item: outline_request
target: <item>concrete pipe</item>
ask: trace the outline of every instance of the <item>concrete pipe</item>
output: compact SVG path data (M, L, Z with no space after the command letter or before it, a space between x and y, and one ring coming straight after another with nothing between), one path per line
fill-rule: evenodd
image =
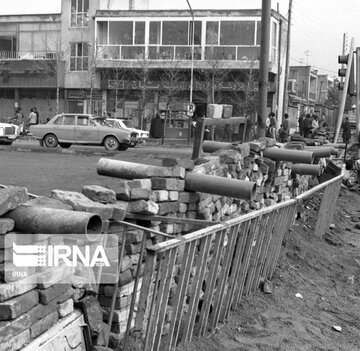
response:
M207 193L216 195L227 196L240 199L251 200L255 194L256 188L256 183L254 182L240 180L216 176L206 175L198 173L188 172L185 176L185 191L195 191Z
M100 216L92 213L57 209L31 206L20 206L9 212L4 216L13 219L15 223L15 230L18 230L30 233L55 234L86 234L87 239L91 241L98 240L101 234L102 222Z
M230 143L221 142L213 141L204 141L203 144L202 149L203 147L203 152L208 153L212 153L221 149L229 148L228 147L232 144Z
M304 175L319 176L323 173L324 169L320 165L302 164L298 163L296 164L292 164L291 167L291 172L295 174Z
M316 158L329 157L333 154L335 149L333 148L317 147L305 147L304 151L309 151L314 153Z
M268 148L263 151L263 156L277 161L285 161L297 163L304 163L309 164L313 163L315 156L313 152L300 150L286 149L272 148Z
M163 176L164 172L164 168L163 167L147 165L124 161L101 158L97 164L97 174L101 175L124 179L130 179L128 180Z

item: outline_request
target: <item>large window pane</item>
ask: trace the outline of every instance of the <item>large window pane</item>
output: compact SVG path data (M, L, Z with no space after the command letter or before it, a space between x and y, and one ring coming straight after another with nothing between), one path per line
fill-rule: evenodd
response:
M255 31L255 21L221 21L220 36L220 45L254 45Z
M133 22L127 21L123 21L125 22L109 22L109 44L116 45L132 45L133 43Z
M102 22L98 22L97 28L98 32L98 43L101 45L105 45L109 43L107 43L108 27L108 22L104 22L106 21Z
M163 24L163 39L162 44L165 45L187 45L189 44L188 39L188 32L189 34L188 26L188 22L186 21L164 21Z
M201 22L199 21L195 21L195 25L194 40L194 44L197 45L201 45ZM189 22L190 25L189 36L193 35L192 34L192 30L193 24L192 22L193 21ZM190 36L189 40L189 44L191 45L192 41L192 39Z
M135 44L145 44L145 22L135 22Z
M206 44L209 45L219 45L218 31L219 23L218 21L214 22L207 22L206 25Z
M257 25L256 40L256 45L260 45L261 43L261 21L257 21Z
M156 21L158 22L150 22L150 26L149 41L150 44L160 44L160 36L161 30L160 32L161 25L160 21Z

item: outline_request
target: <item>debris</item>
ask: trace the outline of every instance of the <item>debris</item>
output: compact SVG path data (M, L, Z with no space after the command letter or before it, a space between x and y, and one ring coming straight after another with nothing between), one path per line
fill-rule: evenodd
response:
M348 277L347 281L351 284L353 285L354 283L355 276L353 275L349 277Z
M272 294L274 289L273 283L271 281L267 280L265 280L262 285L262 291L267 294Z
M299 298L303 299L303 297L300 293L296 293L295 296Z
M331 223L329 227L330 229L334 229L335 228L335 224Z
M343 331L341 330L343 329L339 326L333 326L333 329L339 332Z

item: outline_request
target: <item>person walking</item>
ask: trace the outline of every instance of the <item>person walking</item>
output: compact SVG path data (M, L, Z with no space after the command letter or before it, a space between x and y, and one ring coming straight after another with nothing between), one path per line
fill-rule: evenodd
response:
M29 132L30 130L30 126L32 125L36 125L37 120L37 116L33 108L32 109L31 107L30 112L26 125L26 131Z

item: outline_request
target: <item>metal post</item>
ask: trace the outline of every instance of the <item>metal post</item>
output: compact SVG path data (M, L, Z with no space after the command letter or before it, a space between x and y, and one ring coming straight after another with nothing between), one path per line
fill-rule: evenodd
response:
M357 47L356 50L356 114L357 118L356 127L356 136L357 138L356 143L359 139L360 131L360 65L360 47ZM360 147L358 147L358 159L360 156Z
M190 102L194 101L193 100L193 79L194 61L194 38L195 24L193 11L191 6L188 0L186 0L189 7L192 18L192 36L191 55L191 73L190 92Z
M262 7L261 30L261 44L260 57L259 80L259 107L257 120L258 124L257 131L257 138L265 137L266 114L268 87L269 56L270 36L270 29L271 7L271 1L266 0L262 0Z

